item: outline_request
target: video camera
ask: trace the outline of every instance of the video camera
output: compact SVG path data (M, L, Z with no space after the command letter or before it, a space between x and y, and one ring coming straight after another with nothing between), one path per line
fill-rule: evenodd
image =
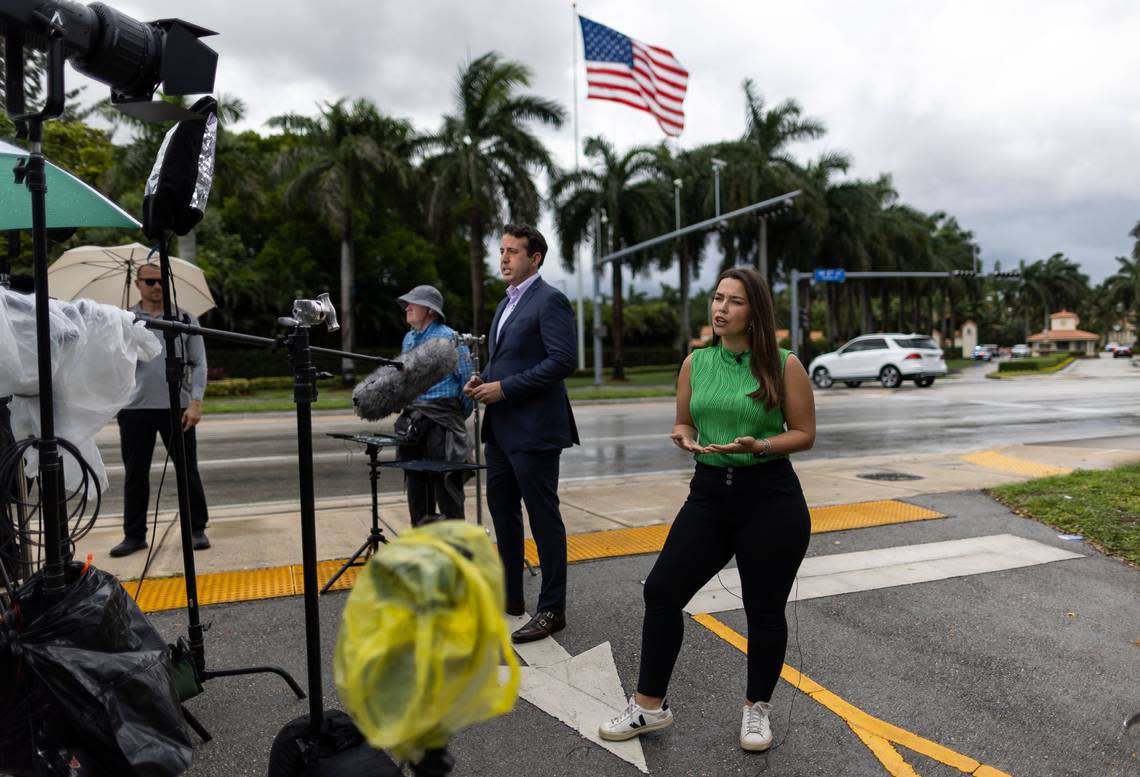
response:
M178 19L164 19L146 23L138 21L98 1L86 6L66 0L5 0L0 5L0 31L4 34L8 109L11 115L23 114L23 46L46 49L54 42L62 43L64 55L77 71L110 86L112 103L128 114L144 120L160 120L183 117L174 106L151 103L152 98L160 83L168 96L213 92L218 54L198 39L217 33Z

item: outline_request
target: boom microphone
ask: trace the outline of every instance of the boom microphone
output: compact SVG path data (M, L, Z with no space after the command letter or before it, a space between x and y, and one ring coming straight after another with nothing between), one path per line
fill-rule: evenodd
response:
M419 396L456 369L458 362L458 350L453 340L445 338L433 338L393 359L405 365L402 370L392 366L381 366L354 388L353 402L355 414L364 420L375 421L401 410Z

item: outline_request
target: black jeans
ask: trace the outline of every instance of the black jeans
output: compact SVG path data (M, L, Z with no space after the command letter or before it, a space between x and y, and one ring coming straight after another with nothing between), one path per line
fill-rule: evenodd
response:
M150 471L156 433L161 436L164 445L174 460L174 450L171 439L171 413L167 410L121 410L117 417L120 433L121 453L125 468L124 499L124 535L136 539L146 539L150 488ZM190 517L194 532L204 530L209 519L203 486L198 470L195 428L183 433L187 462ZM176 489L176 476L172 469L168 474L169 488Z
M735 556L741 580L743 602L748 624L747 700L769 702L781 671L787 643L786 602L810 538L810 515L798 480L787 458L766 463L733 469L697 464L687 500L680 511L644 587L645 611L638 692L651 697L664 697L682 643L684 624L682 607Z

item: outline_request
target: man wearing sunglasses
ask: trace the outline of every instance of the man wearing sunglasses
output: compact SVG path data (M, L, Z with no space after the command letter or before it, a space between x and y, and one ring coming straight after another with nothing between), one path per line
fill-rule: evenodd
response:
M169 394L164 357L139 363L136 368L135 387L128 405L117 416L125 471L124 494L124 540L110 550L111 557L122 557L146 548L147 518L150 496L150 470L156 435L160 435L167 451L174 455L169 407ZM202 482L198 471L195 428L202 416L201 404L206 385L207 363L202 336L179 335L174 345L185 366L180 392L182 429L186 454L190 513L194 550L203 550L211 547L205 532L208 514ZM135 284L141 299L131 310L140 318L160 318L163 314L163 295L158 264L145 264L138 269ZM185 323L198 325L197 318L176 309L174 314ZM155 333L163 342L165 356L166 342L162 333Z

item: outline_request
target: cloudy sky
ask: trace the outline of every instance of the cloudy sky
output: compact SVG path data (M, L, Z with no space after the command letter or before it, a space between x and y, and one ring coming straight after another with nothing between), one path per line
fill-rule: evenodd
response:
M670 49L691 72L682 147L736 136L743 130L741 80L750 76L770 104L793 96L830 130L824 139L792 149L803 160L827 150L844 150L855 159L852 175L869 178L890 172L903 201L926 211L945 210L976 235L987 267L996 259L1006 266L1064 251L1096 282L1115 270L1114 257L1131 252L1128 232L1140 219L1140 188L1135 179L1140 150L1140 46L1140 5L1128 0L984 0L916 3L897 0L771 2L711 0L693 3L640 0L581 0L578 11L640 40ZM586 100L580 45L568 0L360 1L242 0L130 0L112 5L140 20L177 16L220 32L210 43L220 54L217 90L241 97L248 106L247 126L263 132L266 117L288 111L315 113L319 103L344 96L369 98L388 114L408 118L420 130L434 129L452 105L454 76L465 61L493 49L533 68L533 91L573 108L573 46L578 46L580 136L603 133L622 148L664 137L651 116L614 104ZM563 165L573 165L574 134L569 123L563 131L543 135ZM543 272L574 296L577 284L552 261ZM708 286L716 268L709 261L700 283ZM655 288L655 276L638 284Z

